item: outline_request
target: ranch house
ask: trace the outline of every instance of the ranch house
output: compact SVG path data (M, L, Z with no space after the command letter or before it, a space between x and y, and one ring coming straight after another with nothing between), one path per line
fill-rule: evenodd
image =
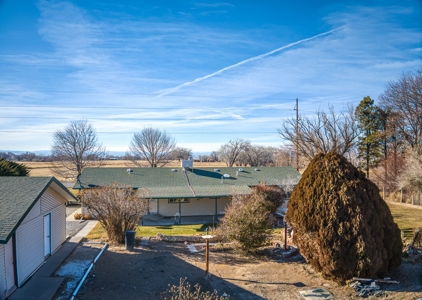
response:
M177 217L180 222L181 217L204 216L213 216L217 218L224 214L226 206L230 203L233 193L242 194L248 194L253 186L263 183L284 187L289 186L294 186L300 178L300 173L291 167L245 167L195 168L192 161L182 161L182 166L178 168L135 168L131 169L123 168L85 168L76 183L73 189L83 189L104 186L116 182L138 189L148 189L151 197L149 215L159 215L163 217Z

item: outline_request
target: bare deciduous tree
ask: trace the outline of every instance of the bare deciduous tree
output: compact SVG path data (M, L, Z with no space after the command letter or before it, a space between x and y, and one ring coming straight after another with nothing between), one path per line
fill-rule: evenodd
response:
M235 163L240 153L250 146L250 142L243 139L236 138L229 141L228 143L221 146L218 152L218 155L220 160L225 162L228 167L232 167Z
M245 148L243 152L241 152L238 158L237 162L241 165L248 165L252 167L259 166L264 166L273 165L275 161L274 157L275 152L273 147L267 147L259 145L251 145Z
M142 217L148 210L148 202L149 194L147 190L133 190L132 187L124 186L119 183L112 183L110 185L98 188L86 189L82 191L81 198L82 202L88 209L99 221L107 233L110 242L115 243L123 243L125 239L125 232L128 230L134 230Z
M291 146L285 146L278 149L276 149L275 158L275 165L278 166L290 166L294 167L295 165L295 153Z
M408 188L413 191L417 193L418 195L422 193L422 156L418 153L416 149L409 148L406 154L405 162L405 166L402 171L398 178L399 186L401 188Z
M171 151L169 155L169 159L174 160L183 161L181 160L186 160L192 157L192 149L185 148L181 147L177 147Z
M315 117L300 116L298 122L298 129L296 133L296 118L287 119L278 130L279 135L297 148L300 154L311 160L317 153L326 153L333 151L344 156L355 144L358 136L360 132L354 114L354 109L350 105L347 110L337 114L331 105L328 113L321 111L317 111Z
M129 146L131 153L131 160L136 166L141 166L137 159L138 156L142 160L147 160L151 167L164 166L167 162L170 153L174 150L176 143L174 139L164 131L155 128L147 127L138 133L135 133L131 142Z
M219 161L218 152L216 151L212 151L209 156L209 162L217 162Z
M53 138L52 153L55 164L54 172L64 177L72 177L80 175L85 167L96 167L101 165L106 154L105 149L99 142L97 138L96 133L92 125L85 120L78 121L73 121L63 130L58 130L53 133Z
M386 111L389 110L397 117L394 123L400 135L412 149L416 149L419 154L422 154L422 68L414 73L408 73L404 74L396 81L388 83L386 91L379 97L381 105L383 106Z

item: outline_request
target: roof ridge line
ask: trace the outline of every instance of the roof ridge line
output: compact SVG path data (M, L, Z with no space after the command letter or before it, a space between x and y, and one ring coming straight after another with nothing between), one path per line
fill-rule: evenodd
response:
M197 196L193 188L190 183L188 176L185 169L184 171L183 169L183 172L187 180L188 185L194 196L197 197Z

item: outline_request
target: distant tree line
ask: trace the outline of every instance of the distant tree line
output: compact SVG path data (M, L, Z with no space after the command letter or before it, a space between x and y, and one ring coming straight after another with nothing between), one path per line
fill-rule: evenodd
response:
M12 152L1 152L0 150L0 158L4 158L11 161L33 162L52 162L54 158L50 155L38 155L34 153L28 152L27 152L20 154L16 154Z

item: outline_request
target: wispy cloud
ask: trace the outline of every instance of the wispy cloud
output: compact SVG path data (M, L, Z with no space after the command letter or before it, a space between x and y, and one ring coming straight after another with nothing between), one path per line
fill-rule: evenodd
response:
M335 29L314 36L312 37L303 39L289 44L278 48L263 54L250 58L229 66L212 73L196 79L192 81L181 84L173 88L167 89L163 91L159 92L158 96L162 96L170 94L175 92L179 90L184 87L194 84L213 77L231 69L238 67L247 63L262 59L266 57L292 47L299 44L309 41L311 41L322 36L325 36L341 29Z
M0 133L0 149L8 149L7 144L31 145L32 150L48 148L50 132L63 127L71 120L87 118L100 133L103 142L109 149L125 151L132 134L147 126L165 129L176 137L181 145L201 148L202 143L210 150L234 137L243 137L257 143L277 145L282 143L275 130L284 118L293 116L295 98L299 98L300 113L311 114L318 108L325 109L328 103L340 107L349 102L356 104L366 95L377 98L387 82L398 77L403 72L420 68L422 62L421 29L404 23L401 19L415 15L414 9L395 7L350 7L346 10L329 14L324 19L323 33L309 37L292 27L293 35L267 36L265 30L248 31L239 29L213 28L183 16L164 18L145 17L136 19L131 14L103 14L88 11L69 2L42 0L40 4L39 35L48 46L45 52L31 51L15 53L1 52L0 62L3 72L0 81L0 105L17 104L15 108L1 108L5 115L17 117L13 119L0 118L2 130L22 131L26 133ZM196 14L209 10L231 10L232 4L224 2L210 5L197 3L194 7ZM37 119L24 119L33 115ZM294 35L297 41L290 43ZM36 108L24 105L41 106Z

